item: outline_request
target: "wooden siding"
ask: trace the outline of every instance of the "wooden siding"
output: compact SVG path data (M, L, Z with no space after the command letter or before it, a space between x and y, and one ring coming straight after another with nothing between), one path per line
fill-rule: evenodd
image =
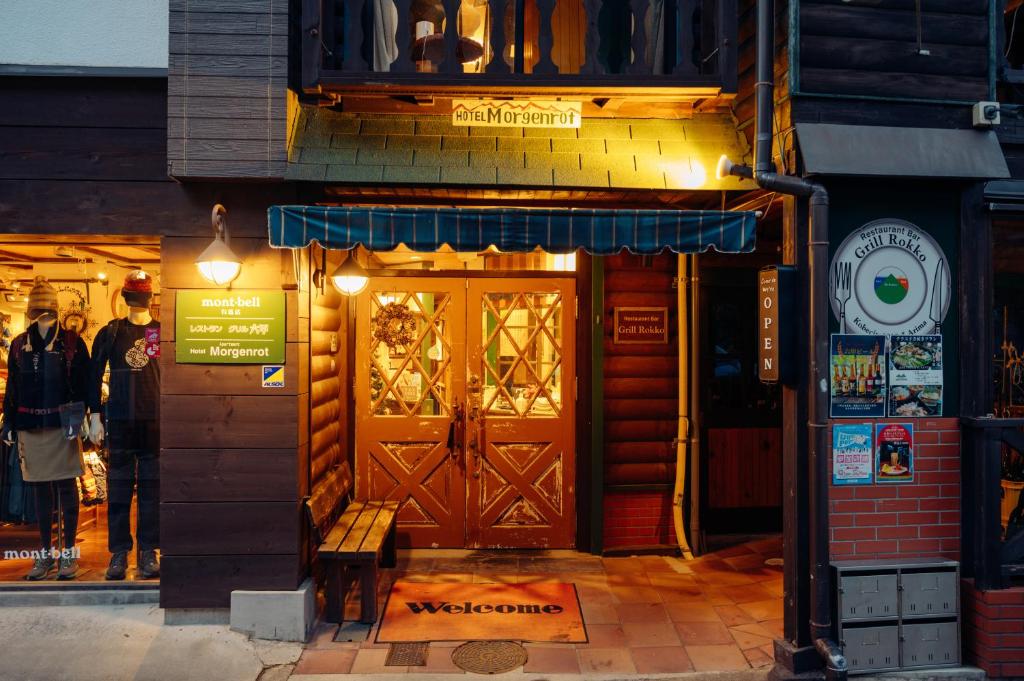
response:
M230 244L245 262L234 289L287 289L286 387L272 390L261 388L258 366L179 365L175 362L174 299L178 290L206 288L192 263L209 238L165 237L162 242L162 281L166 332L162 345L161 475L162 479L161 522L164 563L161 590L162 607L227 607L232 589L295 589L307 571L308 557L303 548L308 535L300 505L308 492L309 412L309 328L300 311L309 304L308 292L296 290L291 255L270 248L264 238L234 238Z
M781 428L711 428L707 429L708 485L707 492L708 508L713 512L718 509L753 508L776 508L782 506L782 465Z
M676 435L678 387L678 348L676 340L676 290L673 286L677 265L675 255L644 257L625 254L607 257L605 261L605 318L607 322L604 343L604 365L605 443L604 456L606 489L626 485L670 485L674 483L676 453L672 442ZM614 344L612 334L613 309L622 306L669 307L670 342L666 344Z
M167 154L169 173L177 178L283 178L286 161L286 98L288 65L288 0L170 0Z
M867 5L851 6L839 0L803 0L800 4L799 31L800 49L799 92L919 99L976 101L988 98L989 0L921 0L922 46L926 54L918 53L915 0L878 0Z

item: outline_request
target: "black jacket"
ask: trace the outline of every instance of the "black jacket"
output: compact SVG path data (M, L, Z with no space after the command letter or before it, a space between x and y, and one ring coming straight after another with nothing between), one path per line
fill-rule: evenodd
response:
M45 339L40 336L37 324L33 323L26 332L18 335L12 342L8 358L8 379L3 408L4 424L16 430L27 430L62 427L58 408L63 404L87 400L90 382L88 349L80 337L73 332L61 330L55 324Z

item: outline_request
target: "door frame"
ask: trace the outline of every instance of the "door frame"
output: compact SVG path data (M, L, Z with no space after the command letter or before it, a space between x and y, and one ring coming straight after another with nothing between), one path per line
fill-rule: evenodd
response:
M599 333L604 329L602 310L593 308L591 296L593 281L594 259L602 256L593 256L581 249L576 252L576 272L553 272L533 270L445 271L436 272L412 270L368 269L368 277L459 278L542 278L575 279L576 287L576 407L575 411L576 481L576 551L600 554L602 550L601 531L603 524L603 451L592 452L591 428L594 421L594 410L602 407L594 402L594 380L591 361L595 339L595 330ZM347 342L348 366L353 367L356 360L356 308L354 296L349 296L347 311L350 320ZM355 469L355 399L348 401L351 427L347 435L349 464ZM349 377L348 385L350 389L354 384L354 374ZM598 338L597 342L604 342L604 338Z

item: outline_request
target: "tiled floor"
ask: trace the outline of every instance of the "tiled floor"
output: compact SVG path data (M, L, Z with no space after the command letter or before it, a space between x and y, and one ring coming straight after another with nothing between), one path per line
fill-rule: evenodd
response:
M400 554L398 569L384 572L380 592L383 599L394 580L524 583L534 581L558 581L576 583L589 637L588 644L526 644L529 656L524 672L548 674L605 673L636 673L643 674L737 670L763 667L772 664L772 639L782 636L782 566L766 566L765 559L781 557L781 537L751 540L690 561L658 556L602 558L566 551L526 552L409 551ZM362 643L334 643L337 626L321 624L294 669L296 675L442 672L461 673L450 661L450 650L459 642L432 643L426 667L385 667L387 644L374 644L375 631Z

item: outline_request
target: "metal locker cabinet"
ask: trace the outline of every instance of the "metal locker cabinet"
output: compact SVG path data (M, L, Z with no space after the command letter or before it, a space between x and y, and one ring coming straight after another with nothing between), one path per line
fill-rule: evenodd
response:
M844 628L841 642L850 672L898 670L900 666L899 659L899 627L895 624L887 626Z
M959 663L960 651L957 622L925 622L904 624L902 631L903 655L902 664L903 668L935 667Z
M957 598L957 572L944 571L946 572L902 572L901 577L901 613L903 617L934 615L955 615L958 609Z
M846 574L841 577L840 586L840 618L846 621L858 621L897 616L897 574Z

